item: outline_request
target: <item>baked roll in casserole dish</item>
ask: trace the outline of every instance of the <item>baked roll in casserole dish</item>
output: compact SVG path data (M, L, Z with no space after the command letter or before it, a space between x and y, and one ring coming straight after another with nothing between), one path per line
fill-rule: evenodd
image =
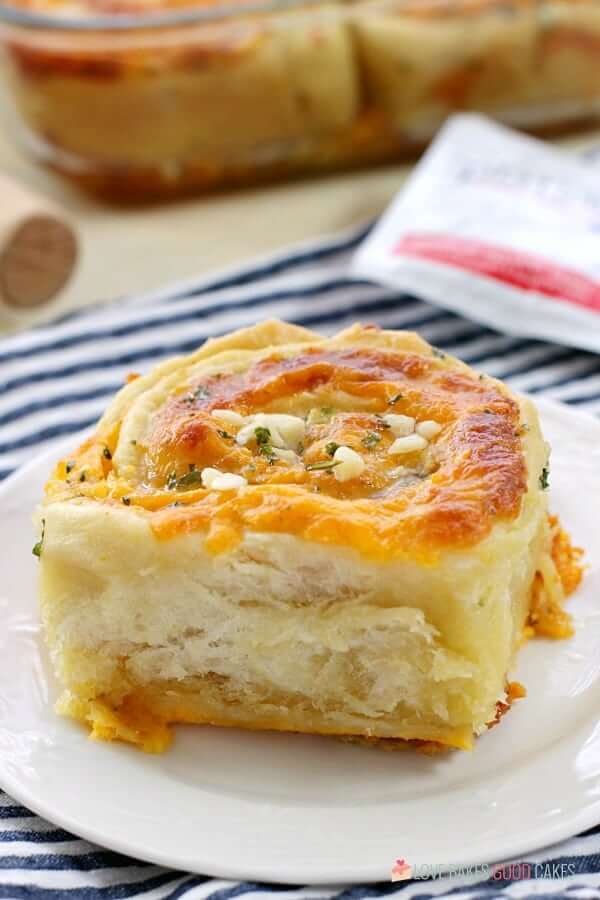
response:
M47 641L64 691L58 709L88 724L95 738L121 738L153 752L167 747L170 723L184 722L345 736L397 745L410 740L426 747L466 747L496 719L507 703L507 675L517 647L532 627L557 637L570 633L560 601L579 579L578 555L547 511L548 452L533 405L496 381L435 350L415 334L355 326L329 339L290 324L268 322L207 343L190 356L173 359L121 389L100 421L94 435L55 468L40 513L41 608Z
M420 151L446 117L457 110L483 111L515 126L535 129L586 123L600 112L600 0L314 0L202 2L175 0L0 0L0 42L22 132L37 158L111 200L134 201L399 158Z

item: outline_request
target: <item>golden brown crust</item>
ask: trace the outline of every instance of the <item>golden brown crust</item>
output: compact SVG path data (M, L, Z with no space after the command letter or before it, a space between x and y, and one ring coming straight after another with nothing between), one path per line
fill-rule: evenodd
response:
M140 691L129 694L117 706L108 699L100 697L90 701L83 701L71 695L64 696L59 705L59 712L90 725L92 738L103 740L119 740L135 744L146 752L159 753L167 749L172 741L171 725L175 723L206 724L222 727L243 727L250 730L294 731L314 734L385 751L414 751L426 755L436 755L458 749L471 750L473 745L472 736L467 729L455 729L454 733L445 736L444 740L384 737L344 733L338 729L327 727L317 714L311 728L310 715L303 716L295 725L276 716L267 718L256 715L243 718L239 709L230 713L226 705L218 701L218 685L202 699L188 696L175 685L170 685L168 689L160 689L155 695L150 691ZM498 701L494 719L488 723L488 729L496 726L516 701L526 697L526 689L518 682L508 682L504 699Z
M362 733L346 733L344 726L333 722L316 708L295 708L290 704L278 707L255 705L251 707L229 701L218 678L208 674L202 681L202 689L192 693L174 681L135 689L116 702L114 697L106 696L85 699L67 692L60 699L57 708L60 713L88 724L93 738L104 740L120 740L135 744L146 752L161 753L172 743L172 724L192 724L260 731L303 733L335 738L387 749L416 749L425 752L453 749L470 750L473 746L472 729L467 725L451 728L419 726L408 730L415 734L430 734L430 738L377 738L367 729Z

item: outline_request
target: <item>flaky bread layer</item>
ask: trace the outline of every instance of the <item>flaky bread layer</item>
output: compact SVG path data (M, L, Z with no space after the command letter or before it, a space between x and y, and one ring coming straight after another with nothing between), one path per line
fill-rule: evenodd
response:
M529 613L532 582L550 547L545 501L526 504L516 526L499 525L492 536L469 553L449 553L439 565L427 567L401 562L376 565L347 550L314 545L288 535L249 534L235 551L215 557L203 552L198 534L188 534L163 542L150 539L147 524L114 514L66 503L48 507L42 583L43 618L56 669L68 692L62 710L92 725L96 736L124 737L148 748L169 723L184 721L315 733L426 740L464 748L494 717L497 702L503 698L506 675Z
M376 736L371 729L355 732L340 732L326 716L298 704L298 697L263 699L250 711L231 692L226 680L211 672L200 678L187 679L183 684L176 682L158 682L134 689L125 677L120 684L113 683L113 696L90 696L90 686L79 694L66 690L57 704L58 711L88 726L91 738L108 741L119 740L132 743L146 752L161 753L169 747L172 737L170 724L177 723L240 727L252 730L295 731L337 736L351 742L385 750L416 750L421 753L432 754L455 748L471 749L473 736L472 730L464 726L451 729L427 728L420 724L414 737L414 729L404 727L402 738L397 735ZM573 547L555 517L549 519L550 547L541 555L541 568L535 574L523 639L537 632L553 638L568 637L572 632L569 616L562 608L562 600L576 588L581 578L581 550ZM488 729L498 723L514 701L526 696L526 690L517 682L507 683L505 696L497 701L494 717L486 723ZM398 725L391 723L389 730L398 732Z

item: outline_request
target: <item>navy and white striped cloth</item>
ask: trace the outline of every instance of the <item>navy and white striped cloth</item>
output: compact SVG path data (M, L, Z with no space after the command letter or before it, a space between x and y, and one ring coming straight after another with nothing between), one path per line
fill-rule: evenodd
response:
M328 333L360 320L392 328L416 329L429 341L519 389L563 401L594 414L600 414L600 356L534 340L506 337L419 300L347 276L349 257L367 231L362 230L314 242L211 279L177 285L157 293L80 312L31 331L0 341L0 477L5 477L59 436L77 431L94 422L129 371L145 371L169 355L191 351L207 338L271 317L278 317ZM459 900L491 898L600 898L600 826L563 844L527 858L532 863L546 860L550 866L531 869L539 877L518 881L486 881L464 878L331 888L278 886L229 882L169 870L100 849L45 822L0 792L0 898L99 900L142 897L146 900L231 900L244 894L260 899L281 892L290 900L354 900L402 893L403 900L421 900L448 895Z

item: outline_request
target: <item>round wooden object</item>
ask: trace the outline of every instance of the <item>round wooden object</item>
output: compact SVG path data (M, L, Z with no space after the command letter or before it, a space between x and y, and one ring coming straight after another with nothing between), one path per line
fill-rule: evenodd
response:
M52 299L66 283L73 270L77 256L77 239L73 228L59 207L44 197L34 193L27 187L5 174L0 174L0 319L2 312L16 315L39 306Z
M37 213L30 213L18 218L16 225L6 234L4 243L0 247L0 302L16 310L36 307L52 299L66 283L74 267L77 255L77 243L75 235L69 224L45 210Z

